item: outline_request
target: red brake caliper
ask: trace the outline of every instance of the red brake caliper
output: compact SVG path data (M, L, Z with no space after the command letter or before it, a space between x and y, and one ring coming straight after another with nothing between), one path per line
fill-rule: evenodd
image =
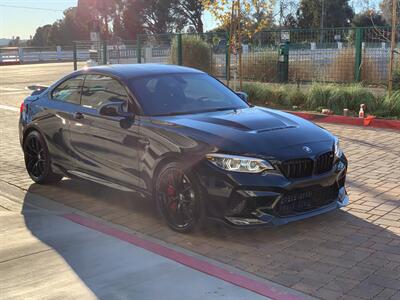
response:
M168 197L176 197L176 190L172 185L168 185L166 192ZM177 202L175 201L170 203L170 209L175 211L177 208Z

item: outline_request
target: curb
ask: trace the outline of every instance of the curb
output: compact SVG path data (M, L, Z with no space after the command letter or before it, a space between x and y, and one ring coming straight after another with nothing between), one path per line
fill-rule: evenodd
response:
M3 61L5 62L0 62L0 66L16 65L20 65L22 63L18 61Z
M400 130L400 120L389 120L374 118L368 118L370 117L363 118L349 117L337 115L327 115L314 113L291 111L287 111L290 113L300 117L307 120L324 123L329 123L350 125L385 129Z
M255 278L252 276L247 276L231 269L224 268L211 261L194 256L175 249L138 236L134 234L126 232L110 226L103 222L99 222L91 218L88 218L76 213L67 213L60 216L72 222L126 242L153 253L169 259L205 274L222 280L267 298L275 300L296 300L315 299L309 296L295 290L281 286L272 282L268 283L260 278Z
M47 214L61 217L72 222L126 242L179 263L197 271L230 283L257 294L273 300L312 300L317 298L291 288L286 287L255 275L241 270L180 247L129 229L120 225L115 224L70 207L64 205L34 193L0 180L0 191L5 198L23 207L28 207L40 210Z

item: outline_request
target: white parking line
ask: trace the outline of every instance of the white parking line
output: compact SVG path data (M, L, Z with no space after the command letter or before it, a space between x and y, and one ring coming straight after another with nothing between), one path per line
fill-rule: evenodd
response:
M0 86L0 90L7 91L19 91L23 90L23 88L21 89L22 88L17 88L3 87Z
M1 92L0 90L0 94L1 96L5 95L9 95L24 94L29 94L29 92L25 90L18 90L20 91Z
M0 104L0 109L8 110L10 111L19 112L19 108L18 107L5 105Z

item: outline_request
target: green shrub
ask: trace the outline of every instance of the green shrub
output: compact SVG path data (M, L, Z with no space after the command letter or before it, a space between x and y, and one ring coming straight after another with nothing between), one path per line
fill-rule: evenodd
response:
M379 105L377 99L372 92L371 92L366 88L359 84L354 84L346 87L344 88L348 91L349 99L346 107L341 108L348 108L349 110L356 111L358 112L361 104L366 104L366 112L369 113L373 114L375 109L377 109Z
M251 102L256 105L265 105L282 108L290 108L294 105L300 106L304 104L305 98L305 94L297 89L284 86L270 85L262 83L256 82L248 82L243 84L243 91L247 93Z
M202 70L208 73L212 72L211 71L211 51L210 47L207 42L196 36L187 35L189 36L182 36L182 60L184 66L190 67ZM171 49L171 64L178 64L178 52L177 39L174 39Z
M321 107L328 107L328 103L331 96L332 90L332 86L330 85L325 85L317 83L313 83L308 93L306 101L306 107L309 109L315 109Z
M300 107L304 106L306 102L307 96L305 92L298 88L288 88L290 89L286 89L287 98L292 106L294 105Z
M385 110L389 116L390 115L400 117L400 90L396 91L391 95L391 97L386 96L383 103Z
M395 69L393 73L393 89L396 90L400 90L400 69Z
M245 82L243 85L243 91L247 93L251 102L256 105L291 109L293 105L309 110L320 111L324 108L328 108L332 110L337 114L342 114L344 107L348 109L355 115L357 115L361 104L366 104L366 113L381 117L400 116L400 90L393 93L392 97L381 98L377 97L366 88L359 84L346 85L314 83L309 89L304 91L296 87L288 85L279 85L256 82Z
M370 91L359 84L347 85L342 85L330 84L326 85L318 83L314 83L309 91L306 104L306 108L315 110L321 108L328 108L338 114L342 114L344 108L347 108L351 111L358 112L361 103L366 105L367 112L373 113L374 110L378 108L378 104L376 98Z
M243 83L243 91L247 93L251 102L255 105L264 105L274 97L272 89L271 89L265 84L254 82L255 83L249 82L247 83Z
M331 109L333 111L337 114L341 114L342 113L344 108L348 108L350 100L351 97L350 92L348 89L340 86L331 86L330 92L330 96L327 102L327 108Z

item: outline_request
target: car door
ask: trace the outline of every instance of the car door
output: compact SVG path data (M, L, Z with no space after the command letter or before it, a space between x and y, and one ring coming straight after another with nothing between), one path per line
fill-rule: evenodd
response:
M125 186L136 186L138 182L138 157L137 153L138 131L139 131L138 122L133 119L128 121L126 117L116 116L107 116L99 114L101 109L105 104L116 103L124 112L133 111L133 104L124 86L117 79L107 76L99 74L88 74L86 76L82 92L81 105L75 114L75 118L70 127L71 135L71 144L77 159L75 174L90 179L95 179L104 184L111 183Z
M81 89L83 85L84 79L84 75L78 75L68 78L59 84L47 94L47 99L43 103L43 108L39 114L37 114L37 120L35 120L39 125L46 139L48 147L52 157L52 162L54 166L64 169L73 169L75 161L71 150L69 128L70 121L73 119L74 113L80 106ZM41 106L40 102L36 105Z

